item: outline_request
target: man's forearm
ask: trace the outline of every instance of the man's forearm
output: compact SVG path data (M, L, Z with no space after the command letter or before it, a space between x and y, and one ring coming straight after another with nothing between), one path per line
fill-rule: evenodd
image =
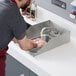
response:
M23 39L19 40L18 40L15 38L13 38L13 40L14 42L19 44L20 48L24 50L30 50L34 48L39 48L43 47L46 43L45 41L40 38L35 39L33 40L29 39L25 36Z
M37 47L37 45L33 40L29 39L26 37L25 37L22 39L17 41L21 49L26 50L30 50Z

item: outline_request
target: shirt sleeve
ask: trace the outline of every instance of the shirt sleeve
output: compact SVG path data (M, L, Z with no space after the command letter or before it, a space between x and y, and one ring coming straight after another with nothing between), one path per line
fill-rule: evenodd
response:
M14 7L15 8L10 9L8 16L8 23L15 38L19 40L25 37L26 33L26 31L30 26L31 25L25 22L23 17L22 17L18 8Z

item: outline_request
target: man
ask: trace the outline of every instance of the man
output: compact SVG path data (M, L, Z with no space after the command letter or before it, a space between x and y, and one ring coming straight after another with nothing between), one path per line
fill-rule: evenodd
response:
M0 76L5 76L5 67L6 53L8 49L8 45L10 41L14 38L15 38L17 42L21 48L21 49L26 50L30 50L34 48L39 47L39 48L43 46L45 42L40 42L40 39L37 39L33 40L29 39L24 35L26 35L26 31L29 27L29 24L26 23L21 15L19 11L19 8L23 8L22 9L27 7L30 3L30 0L0 0ZM39 44L38 42L39 40Z

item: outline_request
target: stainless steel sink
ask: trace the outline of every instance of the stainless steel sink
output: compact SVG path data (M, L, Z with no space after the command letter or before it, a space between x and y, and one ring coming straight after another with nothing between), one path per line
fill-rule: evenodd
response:
M40 48L36 48L32 49L29 53L34 56L38 55L52 49L59 46L64 44L70 41L70 31L67 30L59 26L53 22L52 23L49 19L48 21L43 22L30 27L26 32L27 37L31 39L39 38L44 38L42 39L46 41L46 45L44 47ZM43 33L43 36L41 37L41 32L43 28L45 29Z

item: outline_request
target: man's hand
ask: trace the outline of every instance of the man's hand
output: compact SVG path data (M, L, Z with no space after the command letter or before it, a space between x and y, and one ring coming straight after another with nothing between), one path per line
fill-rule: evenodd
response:
M33 40L37 45L38 48L42 48L46 43L45 41L40 38L35 39Z

